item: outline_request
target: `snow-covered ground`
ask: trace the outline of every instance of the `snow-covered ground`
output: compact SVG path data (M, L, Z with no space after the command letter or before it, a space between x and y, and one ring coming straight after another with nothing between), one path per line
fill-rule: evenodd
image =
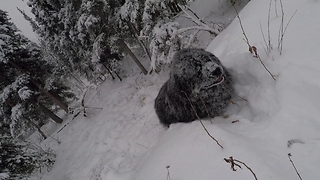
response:
M248 52L248 46L243 40L243 35L237 18L223 32L210 43L207 50L215 54L232 73L235 82L236 94L243 98L235 98L225 114L229 117L215 117L212 121L204 120L204 124L208 130L222 145L223 150L208 136L199 122L172 124L168 130L161 126L153 108L154 100L162 84L166 81L168 72L146 76L133 73L122 82L112 82L108 80L98 87L89 90L85 99L85 106L93 108L87 108L88 118L80 115L73 119L69 118L62 129L57 129L41 146L53 148L57 154L56 163L50 172L45 172L35 179L54 180L192 180L232 179L243 180L254 179L253 174L241 163L242 169L236 167L237 171L232 171L224 159L230 157L243 162L252 169L259 180L290 180L299 179L288 157L288 152L303 180L317 180L320 176L320 62L320 22L320 0L283 0L284 15L284 27L295 12L295 14L287 28L284 37L282 55L277 51L279 31L281 20L281 6L278 1L272 0L269 31L273 48L269 55L266 54L262 44L264 44L259 22L267 39L268 31L268 9L270 1L264 0L252 0L240 13L241 20L251 45L256 46L259 54L266 67L275 75L276 81L271 78L258 59Z

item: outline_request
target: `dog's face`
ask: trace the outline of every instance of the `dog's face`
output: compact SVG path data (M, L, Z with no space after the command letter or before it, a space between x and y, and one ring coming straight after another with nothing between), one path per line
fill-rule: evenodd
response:
M203 89L207 89L220 84L224 81L224 71L222 67L214 62L210 62L212 61L208 62L207 62L202 66L201 77L199 77L200 83L199 82L200 87L198 88Z
M178 53L175 58L173 64L173 68L171 71L172 75L178 77L178 79L182 80L187 83L191 86L191 85L196 89L200 90L201 89L206 89L211 88L220 84L225 80L224 70L218 58L217 58L212 54L203 50L196 49L196 50L183 51L182 53Z

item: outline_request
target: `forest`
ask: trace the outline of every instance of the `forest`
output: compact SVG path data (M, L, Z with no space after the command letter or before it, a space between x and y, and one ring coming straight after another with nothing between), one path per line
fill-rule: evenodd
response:
M73 108L74 104L84 107L83 97L86 86L97 86L107 79L115 81L123 81L128 75L122 61L127 56L144 76L160 72L170 65L171 59L175 52L192 45L197 39L200 31L206 32L213 38L219 34L228 24L217 22L209 22L198 16L189 5L193 0L81 0L28 0L27 4L35 18L29 17L24 11L20 10L39 38L39 43L34 43L21 34L6 12L0 9L0 148L1 152L0 167L0 179L20 179L29 177L34 171L43 168L49 169L54 163L55 154L50 151L31 144L26 139L36 131L41 134L43 139L49 138L47 133L42 131L41 127L50 121L60 124L65 120L58 115L61 111L72 116L78 116ZM182 16L188 20L190 25L181 24L176 20ZM239 1L227 1L230 9Z

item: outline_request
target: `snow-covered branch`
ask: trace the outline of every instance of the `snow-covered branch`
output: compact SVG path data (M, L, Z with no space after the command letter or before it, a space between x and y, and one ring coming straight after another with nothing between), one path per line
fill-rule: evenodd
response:
M199 18L196 14L190 7L184 6L184 7L180 5L179 6L182 10L187 16L187 18L191 20L200 27L198 28L193 27L192 29L199 29L207 31L215 35L216 36L220 33L219 30L213 28L206 24L203 20Z
M215 31L212 31L213 29L209 27L208 29L208 27L198 26L193 26L191 27L182 28L178 30L177 29L177 34L181 34L187 31L192 30L201 30L210 32L214 34L215 34Z

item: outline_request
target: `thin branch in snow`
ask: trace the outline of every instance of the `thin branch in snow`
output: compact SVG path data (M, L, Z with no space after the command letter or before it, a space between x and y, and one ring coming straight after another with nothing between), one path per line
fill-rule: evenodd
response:
M262 28L261 21L259 21L259 22L261 33L263 37L264 42L268 50L265 50L266 54L268 55L270 51L269 50L268 45L266 41L264 33ZM263 45L263 47L264 47L264 46Z
M275 11L276 17L278 17L277 6L277 1L275 0Z
M202 121L198 115L194 107L185 91L180 91L183 93L184 93L190 104L192 109L196 116L199 121L206 132L210 138L214 140L217 144L217 145L223 149L223 147L218 141L218 140L213 137L204 125Z
M258 179L256 175L252 169L247 165L243 162L239 160L235 159L231 156L228 158L230 159L224 158L224 162L225 160L226 162L231 164L231 169L234 171L236 171L235 166L240 167L238 168L242 169L240 165L236 163L238 163L243 164L253 175L255 179L255 180L259 180Z
M263 62L258 53L257 52L257 48L254 46L252 46L252 49L255 54L254 58L255 56L257 58L261 61L260 62L264 68L270 75L275 82L276 80L274 76L266 66Z
M281 54L280 48L281 44L281 37L283 33L283 29L284 19L284 11L283 7L282 0L280 0L281 10L282 14L280 28L279 29L278 44L278 50L280 53Z
M223 84L224 88L226 88L228 92L243 100L245 101L249 101L248 100L238 95L229 87L225 85L224 86ZM231 101L232 104L236 104L237 105L235 102Z
M213 28L206 24L203 20L199 18L193 10L186 6L182 7L184 6L178 5L187 16L188 19L190 19L196 24L201 27L202 27L202 30L205 30L215 35L216 36L220 33L219 31Z
M191 27L182 28L178 30L177 29L177 34L180 34L190 30L200 30L207 31L211 33L216 33L212 31L212 28L208 27L210 28L203 26L193 26Z
M257 52L257 48L255 46L251 46L249 42L249 40L244 30L241 19L237 10L235 6L235 1L233 0L231 0L233 6L235 11L236 11L237 17L239 21L243 34L245 38L244 40L247 44L249 48L249 52L252 53L254 53L254 57L258 58L263 66L271 76L274 81L276 81L276 79L275 79L273 74L270 72L261 59L258 53Z
M167 172L167 180L171 180L169 169L171 167L168 165L166 166Z
M239 19L240 26L242 30L243 34L245 38L245 42L246 42L249 48L249 50L252 54L253 53L252 48L249 42L249 40L246 34L243 26L242 23L241 19L237 10L235 6L235 1L233 0L231 0L231 2L237 15L238 21Z
M291 158L292 154L290 153L288 153L288 157L291 163L294 168L294 169L299 177L300 179L301 180L302 180L302 178L297 170L297 169L294 164Z
M284 11L283 7L282 0L280 0L281 5L282 15L281 23L279 32L278 45L278 51L280 52L280 56L282 54L283 42L284 35L286 31L289 24L295 15L297 11L297 10L295 11L289 20L285 27L284 26Z
M272 0L270 0L269 8L268 15L268 24L267 22L268 26L268 41L267 50L269 54L272 48L271 42L270 27L270 13L272 2Z

